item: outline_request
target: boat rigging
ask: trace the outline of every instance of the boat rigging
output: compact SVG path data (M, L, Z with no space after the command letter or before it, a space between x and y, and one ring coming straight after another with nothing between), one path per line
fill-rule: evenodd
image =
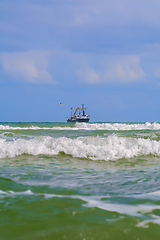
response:
M85 109L84 105L83 103L81 108L77 107L74 113L74 116L73 113L73 109L71 106L71 116L69 119L68 117L66 118L67 122L89 122L90 118L90 115L86 114L86 107Z

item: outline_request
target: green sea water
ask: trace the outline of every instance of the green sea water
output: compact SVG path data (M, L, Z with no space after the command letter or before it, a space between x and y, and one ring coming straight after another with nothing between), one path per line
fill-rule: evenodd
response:
M0 239L9 239L18 240L29 239L40 240L44 239L91 240L107 239L120 240L141 240L160 239L160 123L78 123L74 124L62 123L0 123Z

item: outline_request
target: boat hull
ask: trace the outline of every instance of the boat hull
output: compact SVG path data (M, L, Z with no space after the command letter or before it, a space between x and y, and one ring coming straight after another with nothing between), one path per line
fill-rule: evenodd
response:
M86 119L67 119L67 122L73 122L71 123L80 122L89 122L90 119L88 118L84 118Z
M76 122L89 122L90 119L86 119L88 118L84 119L77 119Z

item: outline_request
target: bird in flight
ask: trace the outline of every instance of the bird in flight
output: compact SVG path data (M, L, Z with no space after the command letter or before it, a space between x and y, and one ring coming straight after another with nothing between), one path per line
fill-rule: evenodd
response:
M60 106L62 103L59 103Z

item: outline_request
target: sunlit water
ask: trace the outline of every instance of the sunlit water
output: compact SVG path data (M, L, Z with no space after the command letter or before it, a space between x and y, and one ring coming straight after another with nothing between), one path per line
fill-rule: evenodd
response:
M160 123L78 123L74 124L60 123L0 123L0 239L36 239L74 239L90 240L99 239L140 239L160 239Z

